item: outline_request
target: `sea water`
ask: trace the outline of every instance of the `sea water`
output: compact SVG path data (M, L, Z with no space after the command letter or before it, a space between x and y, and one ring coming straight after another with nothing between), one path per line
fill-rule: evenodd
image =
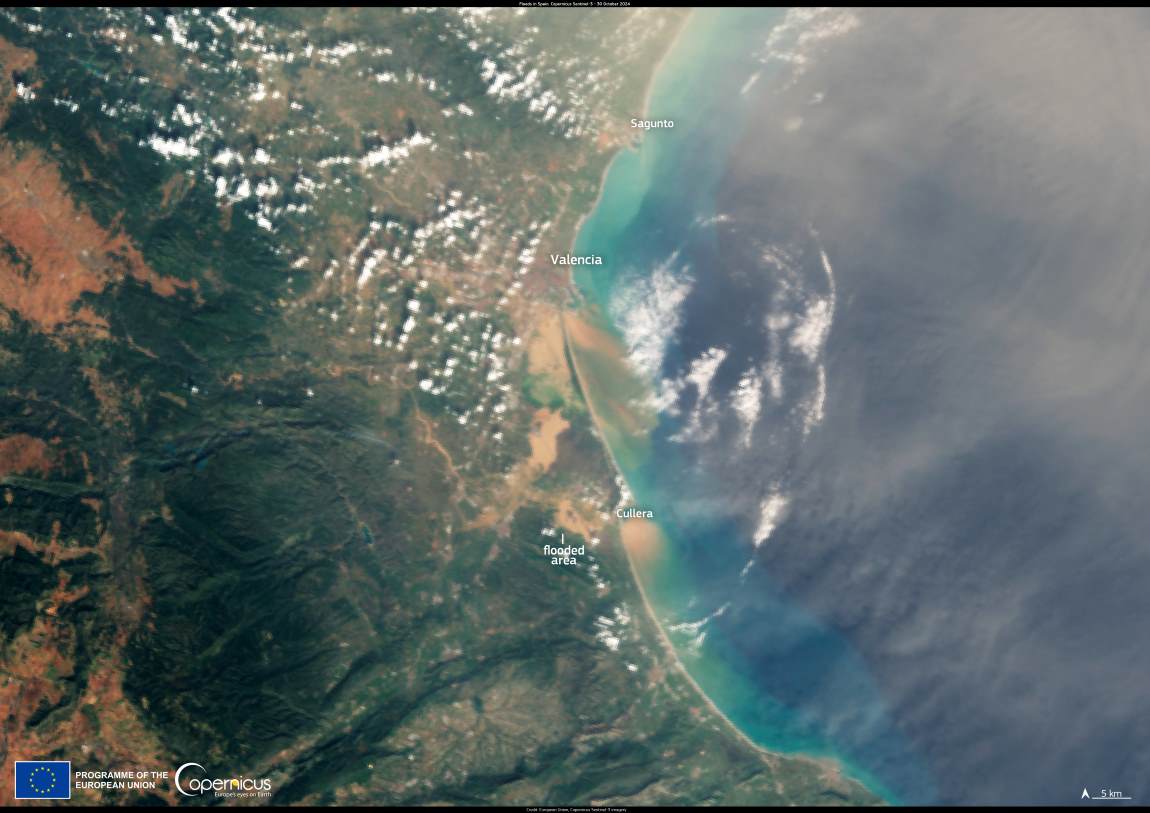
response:
M646 560L638 572L649 599L692 676L720 709L750 738L771 750L836 757L850 773L890 799L894 794L870 765L897 765L920 798L930 798L927 783L884 716L881 699L846 640L789 601L760 573L754 589L770 604L741 622L778 638L779 657L771 663L768 681L741 653L739 625L722 625L724 597L746 582L745 568L754 548L739 514L748 498L743 483L732 482L729 494L715 493L711 472L699 469L681 435L697 430L700 392L684 392L707 377L708 348L697 351L684 310L702 307L745 319L747 303L723 303L724 276L745 273L722 256L719 237L732 223L716 211L716 197L733 155L747 134L748 120L773 69L761 59L770 32L784 19L781 10L696 10L654 79L646 115L674 121L674 128L649 131L638 148L620 153L609 170L599 202L581 228L574 252L603 256L603 268L576 270L574 277L589 304L607 320L635 370L648 385L658 421L640 455L615 449L636 506L653 509L668 545L658 556ZM804 707L801 692L777 692L781 681L800 687L812 683L835 683L835 705L824 713ZM838 748L833 731L844 713L868 730L864 746L851 750ZM726 354L739 345L750 356L765 351L755 334L726 341ZM693 376L696 384L683 386L680 379Z

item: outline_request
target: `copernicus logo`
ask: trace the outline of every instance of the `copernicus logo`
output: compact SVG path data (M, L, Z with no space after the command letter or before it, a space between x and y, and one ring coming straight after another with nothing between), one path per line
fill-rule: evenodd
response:
M71 798L71 761L15 761L15 799L62 799L66 800Z
M174 778L176 789L185 796L192 797L200 796L212 790L217 797L269 797L271 792L271 780L267 778L257 779L242 776L236 776L225 778L211 778L202 764L190 762L180 766L175 773Z

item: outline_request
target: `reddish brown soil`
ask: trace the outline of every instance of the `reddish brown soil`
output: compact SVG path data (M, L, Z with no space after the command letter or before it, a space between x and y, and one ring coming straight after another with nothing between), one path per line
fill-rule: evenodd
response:
M51 470L55 462L55 454L43 440L29 435L19 434L0 439L0 476L11 474L30 473L46 474Z
M89 214L74 203L53 161L33 149L19 156L9 145L0 144L0 236L20 256L17 262L6 252L0 254L0 303L47 332L67 324L104 327L104 320L90 308L80 306L81 295L101 292L107 285L128 276L146 283L159 295L169 296L190 284L156 274L122 232L104 230Z

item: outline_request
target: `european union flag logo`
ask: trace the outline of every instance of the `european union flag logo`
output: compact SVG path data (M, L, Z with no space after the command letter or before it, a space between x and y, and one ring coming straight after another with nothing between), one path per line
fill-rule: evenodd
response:
M15 799L70 799L71 785L71 761L15 761Z

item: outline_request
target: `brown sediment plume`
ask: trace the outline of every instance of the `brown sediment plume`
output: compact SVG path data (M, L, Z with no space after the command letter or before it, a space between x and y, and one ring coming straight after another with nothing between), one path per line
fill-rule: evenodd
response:
M129 276L146 283L160 296L170 296L182 288L196 288L195 284L156 274L123 232L103 228L73 200L55 164L39 150L29 149L18 155L9 144L0 145L0 303L47 332L66 324L106 328L105 320L89 308L79 305L83 294L100 292L109 284Z
M629 557L637 567L642 567L651 563L661 555L664 543L662 534L657 524L653 521L641 518L634 518L623 521L621 527L621 537L623 545Z
M568 311L563 318L564 331L579 386L597 427L603 436L615 462L634 462L646 452L649 433L654 427L658 415L650 407L650 389L634 372L625 357L625 352L619 341L606 329L596 324L594 314L587 317Z
M633 580L646 613L652 624L665 653L682 677L690 684L708 711L723 724L730 733L772 767L777 766L781 755L755 742L719 708L686 667L664 628L644 586L643 569L663 552L665 540L657 523L644 519L630 519L622 524L621 536ZM822 780L834 787L846 787L848 783L838 762L832 759L796 754L787 758L818 766ZM700 709L692 708L692 715L703 721Z
M575 313L565 313L562 320L569 340L580 349L590 350L613 357L619 357L621 362L621 349L618 344L608 332L594 325L588 320Z
M593 324L595 313L585 318L574 312L566 312L563 323L576 378L595 423L604 439L605 451L621 475L618 453L631 454L635 452L613 449L612 437L622 445L634 446L638 438L646 434L651 416L620 401L605 399L601 393L612 385L633 390L642 389L642 382L629 371L622 347L610 332ZM632 579L644 608L664 651L681 676L690 684L706 708L739 741L757 754L768 764L775 766L782 757L755 742L722 712L686 667L664 628L645 588L644 575L666 551L665 537L655 521L634 517L621 523L620 541L624 549ZM841 765L834 760L798 755L789 758L818 766L823 780L832 786L847 786Z

